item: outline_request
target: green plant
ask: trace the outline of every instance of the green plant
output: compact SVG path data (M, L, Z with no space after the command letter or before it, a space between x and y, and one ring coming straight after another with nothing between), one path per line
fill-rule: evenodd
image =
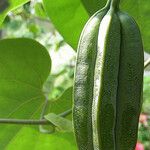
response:
M68 150L77 150L74 134L72 131L72 91L76 51L77 44L81 30L82 30L89 17L102 8L106 2L106 0L38 0L0 0L0 38L3 40L0 40L0 86L0 150L24 150L28 149L41 150L59 150L63 149ZM150 1L137 0L121 0L120 5L121 10L127 11L130 15L134 17L140 27L144 43L144 49L147 53L150 51L149 46L149 19L150 13L148 13L150 9L149 5ZM140 127L139 137L138 141L145 145L145 150L149 150L149 131L148 124L144 130ZM144 104L142 108L142 112L149 115L149 80L147 80L144 86ZM98 141L94 140L94 149L97 149ZM89 137L90 145L92 145L93 138ZM149 60L145 62L145 66L148 66ZM94 131L94 139L97 136L96 131ZM92 125L88 124L90 129ZM135 59L133 56L130 60ZM93 59L91 63L95 63ZM94 117L96 121L96 113ZM95 130L97 129L94 123ZM145 70L147 71L149 67Z
M139 29L133 18L119 10L119 0L108 1L108 3L105 8L99 11L90 18L82 32L81 37L79 42L76 69L74 91L74 106L73 115L76 139L80 150L90 150L98 148L104 150L112 149L113 150L119 149L124 150L134 149L136 144L137 139L138 121L141 109L142 99L143 76L144 64L144 58L142 41Z

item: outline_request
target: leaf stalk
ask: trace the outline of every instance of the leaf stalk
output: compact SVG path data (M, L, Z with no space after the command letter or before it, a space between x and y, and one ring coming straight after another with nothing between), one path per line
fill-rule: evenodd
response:
M4 119L6 118L2 119L1 117L0 122L0 124L9 124L24 125L48 125L49 124L54 125L52 123L45 119L35 120L30 119L32 120L29 119ZM59 116L64 117L65 117L71 114L72 113L72 109L70 109L60 114L59 115Z

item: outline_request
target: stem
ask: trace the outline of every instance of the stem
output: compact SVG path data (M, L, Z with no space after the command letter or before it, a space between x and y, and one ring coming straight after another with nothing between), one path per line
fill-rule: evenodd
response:
M60 117L65 117L71 114L72 113L72 109L70 109L58 115L62 116Z
M144 70L149 64L150 66L150 58L146 61L145 60L144 66Z
M46 98L43 108L41 114L40 118L41 120L45 118L44 117L48 104L48 99Z
M13 124L20 125L18 124L25 125L41 125L52 124L52 123L46 120L47 119L37 120L33 120L19 119L0 119L0 124Z
M25 125L47 125L49 124L54 125L52 123L45 119L37 120L33 120L19 119L0 119L0 124L13 124L20 125L18 124ZM58 115L61 117L65 117L72 113L72 109L70 109L66 111Z
M112 0L111 3L111 8L115 9L113 10L119 9L120 0Z

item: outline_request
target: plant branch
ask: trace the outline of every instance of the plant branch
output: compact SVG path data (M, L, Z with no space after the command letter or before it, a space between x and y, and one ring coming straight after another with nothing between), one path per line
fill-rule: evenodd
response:
M149 64L150 66L150 58L146 61L145 60L144 66L144 70Z
M19 119L0 119L0 124L13 124L20 125L18 124L25 125L41 125L52 124L52 123L46 120L47 119L37 120L33 120Z
M65 117L71 114L72 113L72 109L70 109L58 115L62 116L60 117Z
M45 119L38 120L34 120L22 119L0 119L0 124L13 124L20 125L18 124L23 125L47 125L49 124L54 125L52 123ZM59 116L64 117L65 117L72 113L72 109L70 109L60 114L59 115Z

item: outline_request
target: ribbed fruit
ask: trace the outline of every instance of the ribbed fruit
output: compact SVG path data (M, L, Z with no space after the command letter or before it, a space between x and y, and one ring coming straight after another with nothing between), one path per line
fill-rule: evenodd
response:
M120 11L118 6L120 2L116 0L108 1L106 6L91 17L83 29L79 43L75 76L74 92L74 96L73 117L75 134L79 150L134 150L137 138L138 120L141 109L142 99L143 76L144 64L144 58L142 41L139 29L134 20L127 14Z

